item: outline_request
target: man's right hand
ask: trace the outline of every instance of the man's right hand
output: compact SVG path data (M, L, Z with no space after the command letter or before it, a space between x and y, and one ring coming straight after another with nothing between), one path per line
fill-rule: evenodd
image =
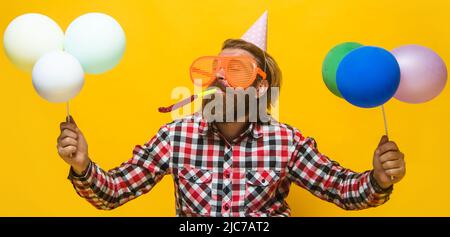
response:
M62 122L60 125L60 130L61 132L57 140L57 148L59 156L68 164L72 166L73 170L79 175L83 174L83 173L87 168L89 166L90 160L88 156L88 146L86 141L82 133L71 116L66 120L69 122Z

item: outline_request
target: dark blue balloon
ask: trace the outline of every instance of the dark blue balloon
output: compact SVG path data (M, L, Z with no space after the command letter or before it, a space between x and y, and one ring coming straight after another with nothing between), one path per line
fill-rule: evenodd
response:
M379 47L365 46L353 50L343 58L338 67L336 81L338 89L344 98L350 103L356 106L367 108L375 107L386 103L396 92L400 82L400 68L398 63L394 56L388 51Z

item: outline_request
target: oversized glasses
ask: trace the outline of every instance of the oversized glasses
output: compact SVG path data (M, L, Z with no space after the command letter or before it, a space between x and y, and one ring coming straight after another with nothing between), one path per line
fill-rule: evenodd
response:
M256 61L252 58L248 56L205 56L197 59L193 62L190 68L190 77L194 84L202 87L210 85L216 78L221 77L225 79L232 87L236 88L240 87L245 89L253 84L258 74L264 81L266 78L266 73L258 67Z

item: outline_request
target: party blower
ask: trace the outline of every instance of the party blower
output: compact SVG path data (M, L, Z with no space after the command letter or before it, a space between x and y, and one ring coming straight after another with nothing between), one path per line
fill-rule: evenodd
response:
M217 88L212 88L207 90L206 90L197 94L195 94L176 103L172 105L165 107L160 107L159 106L158 111L162 113L167 113L173 111L186 105L192 102L198 98L203 97L207 95L213 94L217 92Z

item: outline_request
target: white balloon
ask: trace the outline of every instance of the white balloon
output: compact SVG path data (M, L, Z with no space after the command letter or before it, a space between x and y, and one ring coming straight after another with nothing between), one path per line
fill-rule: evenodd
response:
M58 24L48 17L44 15L35 13L29 13L17 17L9 24L4 33L4 47L7 55L14 65L25 71L31 72L34 64L43 54L55 50L63 50L64 34Z
M42 56L36 63L32 72L32 82L35 89L41 97L51 102L65 102L76 96L82 89L84 82L84 73L81 65L76 58L68 53L61 51L53 51Z
M125 48L125 34L119 23L112 17L102 13L88 13L77 18L71 23L66 31L64 46L64 50L75 56L81 63L86 73L98 74L109 70L116 66L122 58Z

